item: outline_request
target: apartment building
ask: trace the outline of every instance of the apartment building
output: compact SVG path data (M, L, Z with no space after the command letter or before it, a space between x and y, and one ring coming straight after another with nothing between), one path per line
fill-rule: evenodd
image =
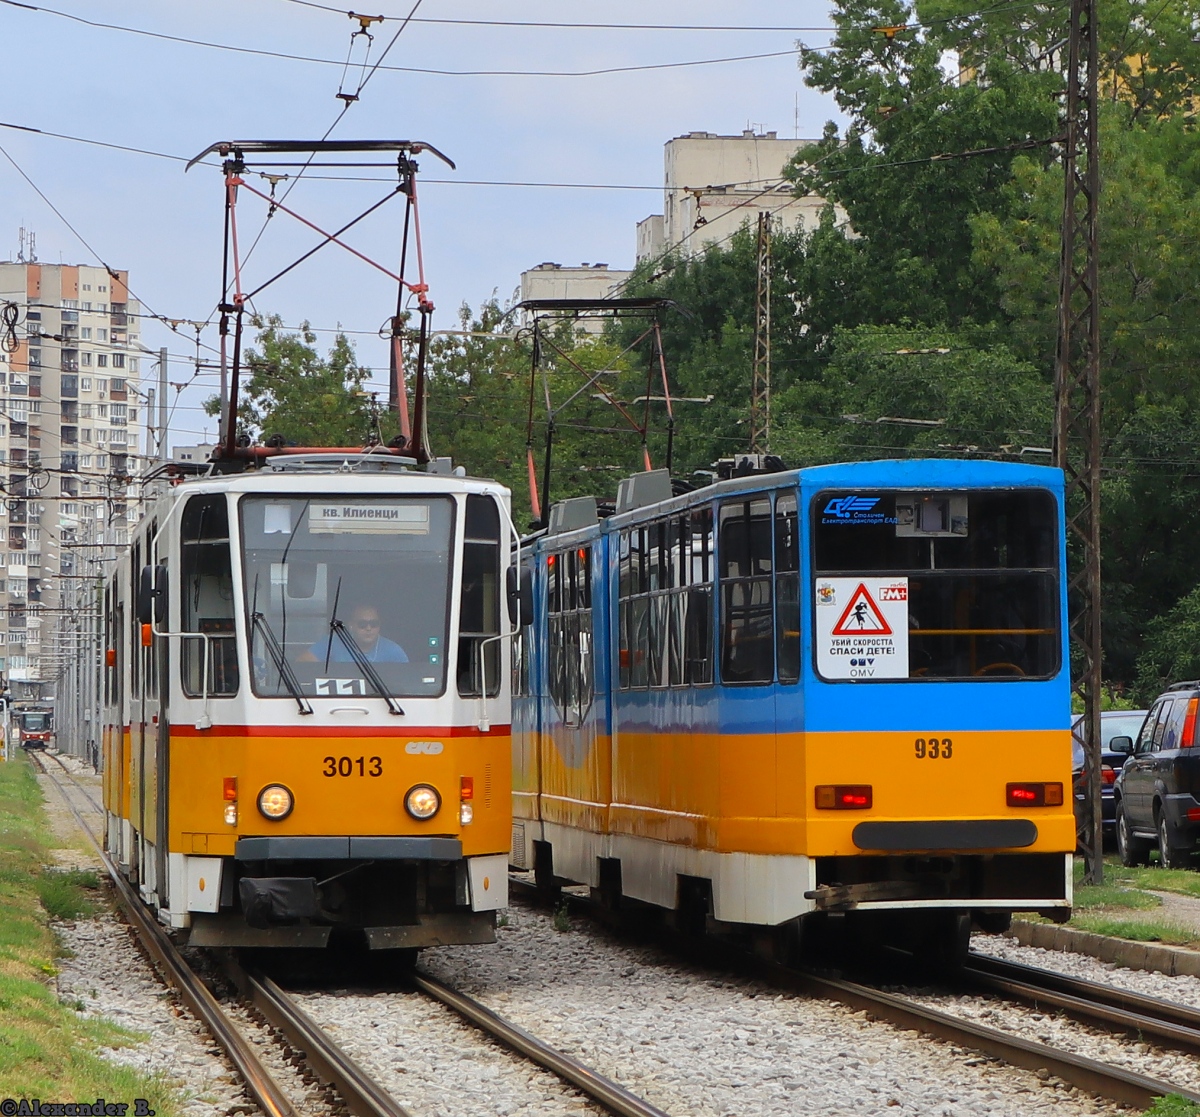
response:
M0 669L3 679L15 688L53 681L78 650L73 642L81 620L98 609L94 587L128 539L129 525L138 517L128 479L137 472L141 307L129 294L126 272L85 265L53 265L39 262L31 258L0 263Z
M613 269L606 263L583 263L577 266L563 265L552 262L544 262L521 273L520 298L522 302L543 299L605 299L619 293L631 274L628 270ZM605 325L604 319L586 316L578 319L577 331L595 335L602 333ZM527 325L533 320L530 312L523 312L523 324Z
M695 131L667 141L664 150L664 211L638 222L636 256L638 263L671 252L687 258L698 254L711 244L726 242L744 223L756 224L758 212L770 212L775 230L813 229L817 224L826 201L818 196L794 198L792 184L783 177L784 168L798 151L818 141L807 139L780 139L775 131L759 133L750 128L737 136Z

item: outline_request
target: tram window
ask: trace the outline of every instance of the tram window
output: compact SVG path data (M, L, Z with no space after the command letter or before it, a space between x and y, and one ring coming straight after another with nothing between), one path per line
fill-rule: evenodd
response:
M457 684L459 695L479 696L484 688L484 680L480 679L481 666L485 675L487 695L496 695L500 688L500 640L490 639L500 632L500 518L496 502L490 497L471 494L466 497L466 506L462 586L460 600L460 628L458 646Z
M393 697L435 696L445 691L451 578L455 567L454 501L447 496L413 498L350 493L339 495L243 496L240 503L247 633L250 641L251 682L256 695L294 701L297 691L309 698L377 697L380 688ZM494 686L499 671L489 671L489 686ZM489 604L486 590L474 599ZM369 672L359 665L359 658L372 666Z
M907 593L909 678L928 680L1050 678L1059 670L1061 655L1058 559L1058 508L1053 494L1039 488L940 494L865 491L819 493L810 508L814 570L817 579L903 578Z
M191 497L181 513L181 571L180 584L181 626L183 631L207 635L181 638L181 671L184 693L196 698L206 691L211 696L231 696L238 692L239 677L234 618L234 603L227 503L224 495ZM205 688L203 677L206 641L208 645L208 680Z
M142 655L139 624L136 610L131 610L129 636L131 674L130 685L130 696L135 699L140 696L140 670ZM141 540L134 542L131 554L130 582L130 601L137 601L139 577L142 566L141 557Z
M792 683L799 679L800 655L799 554L799 532L797 499L795 493L783 493L777 496L775 512L776 630L779 682Z
M773 623L771 506L769 498L762 498L722 502L719 514L719 558L722 576L721 584L722 679L732 683L768 683L774 678L774 642Z
M148 698L154 699L158 698L158 666L164 649L162 640L155 640L148 646L141 646L137 649L142 659L145 693ZM146 539L146 560L152 560L151 543L157 531L157 519L153 519L150 524ZM140 571L141 567L135 564L135 569Z
M548 569L557 569L564 587L558 598L558 607L551 606L548 627L549 636L548 679L551 698L566 725L580 725L594 699L594 670L591 577L591 547L577 547L548 556Z

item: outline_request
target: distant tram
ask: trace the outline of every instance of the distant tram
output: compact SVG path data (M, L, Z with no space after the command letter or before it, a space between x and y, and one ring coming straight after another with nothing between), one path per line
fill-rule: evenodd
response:
M506 904L510 818L509 609L505 601L512 531L507 489L380 452L283 453L239 474L199 476L169 484L151 505L105 590L104 787L108 850L169 927L188 930L195 945L308 947L353 940L372 949L410 950L434 944L494 941L494 912Z
M999 931L1015 910L1065 920L1072 904L1071 737L1065 613L1063 477L1054 469L991 461L870 461L742 477L674 497L666 473L643 473L623 483L615 515L599 521L594 500L567 501L553 508L549 529L521 553L535 585L534 615L515 662L513 862L550 883L563 879L590 884L611 901L623 896L676 911L687 924L772 930L778 946L794 950L802 929L829 930L847 920L869 936L880 930L937 960L961 958L972 925Z
M15 710L15 720L18 730L20 747L27 749L45 749L54 738L53 708L49 706L24 706Z

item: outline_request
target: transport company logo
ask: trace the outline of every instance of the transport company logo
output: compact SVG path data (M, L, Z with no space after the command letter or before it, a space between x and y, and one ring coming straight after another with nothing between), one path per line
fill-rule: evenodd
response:
M821 524L877 524L895 522L894 517L889 517L881 510L876 511L876 507L880 502L880 498L853 494L847 496L832 498L823 509Z

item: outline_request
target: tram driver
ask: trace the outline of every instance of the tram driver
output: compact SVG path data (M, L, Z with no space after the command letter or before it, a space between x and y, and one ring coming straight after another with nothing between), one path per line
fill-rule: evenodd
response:
M399 644L382 635L382 621L378 610L373 604L356 604L352 609L347 626L350 635L368 661L386 663L408 663L408 656ZM297 657L300 662L325 662L348 663L354 661L349 649L334 632L326 636Z

